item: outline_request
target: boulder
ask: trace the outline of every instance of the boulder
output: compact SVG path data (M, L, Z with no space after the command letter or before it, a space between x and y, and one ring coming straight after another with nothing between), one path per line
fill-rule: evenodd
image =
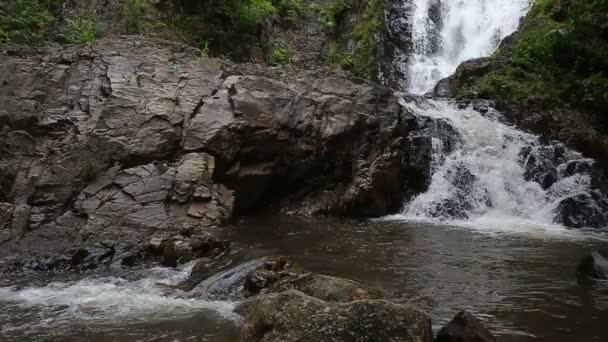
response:
M450 76L439 81L432 91L432 94L439 97L452 97L456 95L456 92L466 88L466 86L475 81L479 77L484 75L492 68L491 59L488 57L483 57L465 61L459 65L455 72Z
M195 235L189 236L176 236L169 239L161 244L162 252L162 262L164 266L175 267L179 264L185 263L189 261L207 256L211 253L218 254L228 249L229 243L226 241L218 239L207 233L200 232Z
M413 306L392 303L384 300L361 300L345 303L327 302L292 289L281 293L258 296L246 301L236 309L245 319L241 332L241 342L280 342L329 341L394 342L398 341L429 342L433 340L430 318L421 310Z
M258 267L247 275L244 282L243 287L246 297L262 294L282 292L291 289L295 289L308 295L325 301L346 302L359 299L374 299L387 298L388 294L384 291L366 284L342 278L319 274L296 271L292 262L284 257L277 257L268 259Z
M2 216L11 216L11 223L2 222L0 258L17 255L71 259L66 250L89 249L104 241L113 243L119 256L124 245L143 251L152 238L165 240L179 234L185 224L195 224L202 228L224 224L234 215L249 214L272 204L292 213L365 217L386 215L401 210L404 199L421 191L428 182L430 160L414 149L414 130L424 129L391 90L334 70L317 68L312 71L278 69L248 64L237 65L221 60L201 58L193 48L160 40L124 36L105 38L84 46L29 48L6 45L0 54L0 202L6 203Z
M294 289L324 301L341 302L364 299L378 299L391 297L387 292L367 284L347 279L298 270L296 265L289 259L283 256L262 258L247 261L241 256L228 253L222 255L218 258L204 258L197 262L193 268L189 277L181 283L176 286L188 293L188 297L195 297L220 300L233 300L249 298L258 295L281 292Z
M497 342L496 338L487 330L479 320L470 313L466 311L462 311L457 314L451 322L450 322L439 331L435 339L435 342Z
M591 280L608 280L608 250L599 250L593 252L590 254L585 256L580 262L577 268L577 277L580 282L585 282Z

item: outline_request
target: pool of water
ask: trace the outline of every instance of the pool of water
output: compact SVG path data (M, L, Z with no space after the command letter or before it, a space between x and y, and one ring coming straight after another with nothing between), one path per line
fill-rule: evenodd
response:
M593 249L608 245L602 236L581 234L563 229L539 230L534 227L526 231L520 227L512 232L502 229L474 229L398 221L310 220L285 217L269 217L240 223L233 228L231 238L252 249L266 250L266 254L280 254L291 255L304 267L311 270L366 282L389 289L402 296L410 298L431 314L436 330L446 323L460 310L466 309L476 314L505 342L514 341L608 341L608 334L605 325L608 320L608 286L582 287L577 284L575 270L579 260Z
M253 258L266 255L289 255L304 269L354 279L385 288L429 311L437 330L463 308L472 311L503 341L606 341L608 337L604 324L608 319L608 285L578 286L575 271L579 259L592 250L608 245L603 237L556 229L548 231L518 229L512 232L502 229L474 229L396 220L305 219L285 216L266 216L242 219L223 230L225 237L235 241L244 254ZM6 276L0 280L0 341L237 341L240 319L230 311L236 303L186 299L175 294L167 295L158 283L171 283L187 277L187 265L176 270L149 267L125 270L117 269L85 274L31 274Z

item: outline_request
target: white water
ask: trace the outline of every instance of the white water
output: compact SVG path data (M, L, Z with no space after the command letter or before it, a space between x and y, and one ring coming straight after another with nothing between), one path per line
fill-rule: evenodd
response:
M530 0L414 0L414 8L412 21L414 52L410 58L409 77L409 93L420 94L430 91L439 80L452 74L460 63L466 60L490 55L505 37L517 29L520 18L524 16L530 5ZM429 16L429 8L440 3L440 23L434 23Z
M174 285L188 276L192 268L191 264L179 269L157 268L146 270L146 277L139 280L131 281L117 277L89 277L76 281L54 282L42 287L0 287L0 304L3 308L0 321L10 321L10 316L18 312L35 312L34 320L22 319L17 323L0 325L0 334L18 331L32 332L51 328L55 330L62 326L68 327L76 321L83 321L99 325L115 325L129 322L133 323L165 320L186 317L202 310L211 310L228 319L237 319L237 315L233 313L235 303L227 301L213 301L181 297L179 291L173 290L160 284Z
M536 150L542 148L538 138L502 123L497 119L501 115L492 110L485 116L470 108L459 108L448 100L430 100L419 99L401 103L417 116L447 120L460 136L462 142L448 155L443 155L441 145L442 137L432 137L432 144L435 151L432 157L432 177L429 189L408 203L401 214L392 217L452 224L488 230L493 229L524 232L539 231L564 233L564 228L554 223L558 204L563 198L588 191L590 180L586 175L565 176L562 171L557 182L545 190L536 181L526 181L525 170L526 161L522 161L522 152L526 149ZM423 94L431 90L439 80L452 74L460 63L466 60L490 55L498 46L502 39L516 30L520 19L530 7L531 0L414 0L414 9L412 13L414 52L409 61L408 93ZM567 152L566 160L573 160L582 158L577 153Z
M438 221L474 227L505 229L512 231L528 231L534 228L545 231L564 232L563 228L553 223L557 205L563 198L588 191L590 181L587 175L575 174L569 177L562 173L555 184L545 190L536 182L525 180L525 168L521 153L526 147L534 150L541 147L538 137L502 123L498 120L500 114L491 109L485 116L470 107L460 109L448 100L431 100L420 99L401 103L416 115L448 120L460 135L461 141L452 154L441 156L441 149L435 149L433 160L443 160L435 164L429 189L415 198L407 204L401 215L391 217L411 220ZM566 160L575 160L581 158L578 153L567 151ZM454 215L450 208L461 206L464 216ZM458 171L468 170L469 175Z

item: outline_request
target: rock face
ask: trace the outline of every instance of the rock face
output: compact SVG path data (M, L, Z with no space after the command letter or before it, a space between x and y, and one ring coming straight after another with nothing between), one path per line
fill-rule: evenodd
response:
M423 190L427 171L419 172L414 186L410 170L428 170L423 152L410 148L417 129L424 129L389 90L324 68L313 72L295 71L289 72L257 65L235 65L217 60L199 58L193 48L139 37L114 37L100 40L90 45L57 50L50 48L38 51L5 45L0 57L0 212L2 219L0 258L16 254L48 255L73 250L103 243L115 246L117 255L127 246L147 246L151 240L166 240L195 225L197 231L224 223L234 215L247 213L271 203L281 203L284 209L296 213L359 216L379 216L399 210L406 195Z
M408 58L411 53L413 48L412 33L412 24L409 18L413 10L411 1L389 0L384 0L383 4L384 8L384 29L380 38L380 47L378 57L380 69L380 73L379 78L382 83L394 89L405 91L408 86Z
M595 251L588 255L583 258L579 264L577 268L577 275L579 282L585 282L591 280L608 280L608 250L603 250L599 251Z
M435 340L435 342L497 342L496 338L486 329L478 319L468 312L462 311L455 316L453 320L439 331Z
M490 70L491 66L490 58L483 57L465 61L459 65L454 74L439 81L432 91L433 95L441 97L453 97L459 89L464 88L477 78L486 74Z
M241 341L251 342L342 341L388 342L405 341L428 342L433 340L430 320L426 314L419 309L411 306L396 304L382 300L363 300L345 303L326 302L295 290L289 290L281 293L259 296L242 304L237 310L246 317L241 333Z

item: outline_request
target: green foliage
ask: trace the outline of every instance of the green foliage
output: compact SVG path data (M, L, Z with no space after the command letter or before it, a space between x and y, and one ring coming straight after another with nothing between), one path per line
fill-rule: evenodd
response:
M89 42L95 40L97 37L97 22L92 18L88 18L80 17L75 19L66 21L67 25L67 29L64 36L66 41L73 44L81 44Z
M377 52L376 35L382 30L382 4L381 0L368 0L365 11L361 19L355 29L355 35L357 43L357 48L354 55L353 66L353 72L358 76L371 79L375 78L377 73Z
M126 0L123 5L118 22L120 32L126 34L156 34L157 31L161 31L165 28L161 21L154 5L150 0Z
M275 45L271 50L269 56L269 64L277 66L280 65L285 65L289 64L290 58L290 54L288 49L285 45L281 44L279 45Z
M328 55L329 63L335 66L337 66L344 70L348 70L349 71L353 70L354 64L354 59L352 55L348 53L344 53L337 47L335 43L330 44Z
M373 79L377 78L377 35L382 29L383 22L382 13L382 0L370 0L357 3L357 9L362 9L363 11L358 18L351 32L342 33L336 32L335 41L329 46L328 55L329 62L362 78ZM323 12L339 11L331 15L336 21L340 14L348 8L354 8L355 4L351 1L343 1L334 0L321 11L323 21ZM329 26L335 25L335 22ZM358 6L365 6L361 8Z
M201 58L208 58L210 55L210 50L209 43L205 41L203 41L199 43L198 51Z
M5 43L8 42L9 38L9 35L7 31L2 27L0 27L0 45Z
M299 22L304 15L304 9L302 4L300 0L272 0L272 4L277 9L278 15L282 22L290 26L292 26Z
M225 55L237 60L247 59L255 49L261 49L261 28L263 23L271 18L279 12L271 0L217 0L183 1L173 0L173 6L168 12L170 16L165 15L171 27L180 33L186 42L194 45L201 40L207 44L209 54L216 55ZM284 11L289 11L289 6L285 3Z
M59 10L59 0L14 0L9 7L5 17L0 18L0 42L5 42L10 41L18 43L35 44L40 44L50 39L51 29L56 19L54 14Z
M320 11L319 23L322 29L329 31L334 29L336 25L339 15L345 11L353 6L353 0L330 0Z
M499 52L493 58L497 70L485 76L478 84L481 97L500 97L509 101L532 100L539 104L550 107L568 104L595 114L608 132L608 116L605 112L608 107L608 29L605 25L608 14L608 0L574 0L570 1L548 0L537 0L518 35L510 52Z

